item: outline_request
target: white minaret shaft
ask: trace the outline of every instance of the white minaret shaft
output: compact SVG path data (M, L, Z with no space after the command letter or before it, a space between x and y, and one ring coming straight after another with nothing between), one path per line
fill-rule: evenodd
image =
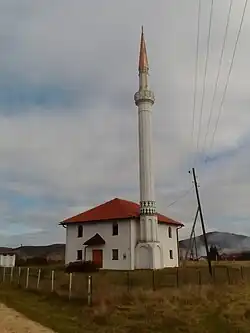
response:
M154 94L149 88L148 83L148 71L149 71L146 48L143 30L142 28L141 38L139 60L139 90L134 97L135 103L138 107L139 127L139 162L140 184L140 237L140 241L147 242L158 242L158 223L156 214L156 210L154 188L154 182L152 162L153 162L152 149L152 126L151 122L152 114L152 107L155 101Z

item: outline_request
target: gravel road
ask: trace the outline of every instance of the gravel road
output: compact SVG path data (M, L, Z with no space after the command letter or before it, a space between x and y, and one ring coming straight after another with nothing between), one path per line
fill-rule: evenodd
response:
M47 328L45 328L39 324L32 321L28 319L22 315L12 309L9 308L2 304L0 304L0 332L3 333L55 333L55 332Z

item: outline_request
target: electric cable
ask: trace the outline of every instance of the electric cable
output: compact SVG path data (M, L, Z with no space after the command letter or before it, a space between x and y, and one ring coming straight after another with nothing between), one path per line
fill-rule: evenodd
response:
M237 35L232 58L226 82L225 87L220 105L218 116L216 120L215 128L214 129L210 146L210 151L212 148L214 143L215 137L218 127L218 125L222 112L228 87L231 74L233 67L235 57L239 39L241 33L245 15L247 6L248 4L248 0L245 0L245 2L241 19L239 29Z

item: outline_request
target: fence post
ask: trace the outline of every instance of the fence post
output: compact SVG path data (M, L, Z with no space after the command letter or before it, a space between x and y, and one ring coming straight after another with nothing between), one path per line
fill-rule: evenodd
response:
M11 267L10 281L11 284L13 280L13 267Z
M37 289L39 289L40 283L41 273L41 269L38 270L37 283Z
M69 276L69 301L71 299L72 293L72 273L70 273Z
M21 267L19 267L18 272L18 285L20 285L21 269Z
M52 270L51 275L51 291L53 294L54 290L54 282L55 272L56 271Z
M201 275L201 271L199 268L198 273L198 284L201 285L202 283Z
M176 273L176 286L179 287L179 270L177 266Z
M30 268L27 268L26 280L26 284L25 288L28 289L29 283L29 274Z
M215 271L216 266L213 266L213 272L212 270L213 274L212 278L213 276L213 282L216 283L216 269Z
M155 291L156 290L155 281L155 270L152 270L152 282L153 290Z
M88 287L87 289L88 297L88 306L91 306L92 304L92 276L88 276L88 285L87 283Z
M226 269L227 269L227 274L228 284L231 284L230 273L228 266Z
M129 271L127 271L127 291L130 292L130 278Z
M7 268L3 267L3 282L5 282L5 279L6 269Z
M241 279L244 280L244 271L243 266L240 267L241 275Z

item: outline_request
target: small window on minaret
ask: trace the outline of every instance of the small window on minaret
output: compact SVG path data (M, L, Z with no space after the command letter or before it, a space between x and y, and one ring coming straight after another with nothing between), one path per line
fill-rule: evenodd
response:
M170 259L173 259L173 250L169 250Z
M112 233L112 235L118 235L118 223L116 222L114 222L112 228L113 228Z
M170 227L168 227L168 234L169 238L172 238L172 228Z

